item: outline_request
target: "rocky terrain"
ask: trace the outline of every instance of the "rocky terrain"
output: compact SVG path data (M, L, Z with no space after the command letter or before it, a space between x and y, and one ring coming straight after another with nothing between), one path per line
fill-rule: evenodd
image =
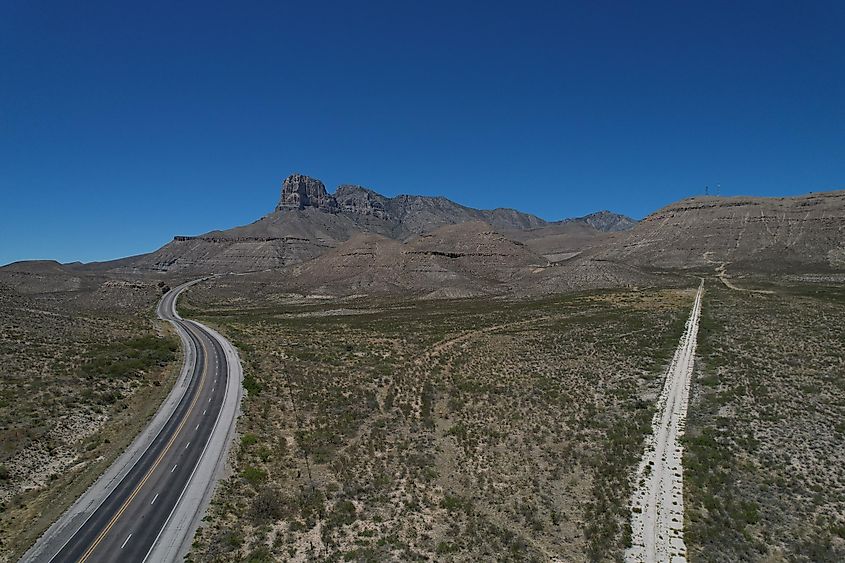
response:
M845 192L826 192L786 198L694 197L671 204L638 222L604 210L581 218L550 222L512 209L476 210L439 197L401 195L390 199L362 186L342 185L331 195L321 181L295 173L284 180L276 210L251 224L196 236L180 236L154 253L93 265L52 265L72 274L92 271L127 276L192 276L211 273L273 273L276 286L306 295L404 294L422 297L451 297L510 294L535 295L582 289L678 285L680 272L719 273L723 279L748 275L816 275L831 280L845 271Z
M315 258L360 234L374 234L401 242L415 236L433 231L441 227L481 221L500 233L537 231L537 236L545 236L544 227L566 231L566 226L547 222L536 216L510 209L479 210L463 206L443 197L401 195L390 199L362 186L342 185L330 195L321 181L295 173L285 179L275 211L248 225L222 231L214 231L198 236L179 236L159 250L119 265L118 270L123 273L144 272L169 272L214 273L276 270ZM581 240L599 236L604 232L624 230L634 224L631 219L608 212L602 212L582 218L569 220L565 224L578 225Z
M52 264L69 274L108 273L120 275L187 276L214 273L278 272L280 280L290 280L294 289L328 287L335 294L345 271L355 291L426 293L434 283L444 284L444 295L474 295L518 291L529 293L662 283L661 276L681 271L719 272L724 276L758 274L834 276L845 272L845 191L776 198L728 197L692 197L666 206L638 222L605 210L579 218L552 222L511 209L479 210L466 207L443 197L401 195L389 198L361 186L342 185L331 195L321 181L296 173L284 180L276 210L248 225L192 236L176 236L173 241L153 253L97 264ZM511 249L467 268L467 255L490 258L482 233ZM426 237L433 233L452 233L443 239ZM44 267L34 263L30 266L16 264L19 269ZM454 243L464 244L465 249L453 251ZM432 243L442 245L433 254ZM427 241L429 250L417 249Z

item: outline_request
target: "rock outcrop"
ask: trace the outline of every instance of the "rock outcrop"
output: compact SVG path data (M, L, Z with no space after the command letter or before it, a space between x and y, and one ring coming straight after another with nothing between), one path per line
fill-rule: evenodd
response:
M356 214L374 216L384 219L393 220L386 207L387 198L371 190L360 186L344 184L338 187L335 194L335 198L341 211Z
M293 210L303 210L308 207L313 207L328 212L335 213L339 211L336 199L327 193L325 186L321 181L300 174L294 173L284 180L278 205L275 211Z
M444 197L434 196L402 195L387 197L365 187L347 184L339 186L334 195L330 194L322 181L296 172L284 180L275 211L250 224L225 230L213 231L196 236L178 236L170 243L153 253L133 258L131 264L120 264L121 271L191 272L196 273L277 270L310 260L362 233L374 234L398 241L404 241L446 226L477 222L487 223L488 227L511 238L510 233L522 233L557 226L534 215L511 209L480 210L461 205ZM598 231L585 224L579 233L584 239L599 235ZM557 233L551 252L560 254L559 246L570 247L558 240L569 235ZM525 242L534 235L516 239ZM561 228L567 233L572 229Z
M625 231L631 229L637 222L629 217L604 210L578 218L565 220L565 222L579 222L587 225L601 232L616 232Z

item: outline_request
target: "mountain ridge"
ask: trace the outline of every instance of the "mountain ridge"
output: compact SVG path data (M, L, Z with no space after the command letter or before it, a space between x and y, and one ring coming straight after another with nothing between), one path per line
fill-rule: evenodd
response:
M710 196L694 196L671 203L650 214L630 230L611 234L607 243L596 255L602 259L665 269L711 269L731 265L731 269L771 273L781 272L836 271L845 268L845 190L814 192L792 197Z
M20 262L3 267L21 278L50 274L78 275L84 273L175 275L270 272L302 289L323 286L340 295L349 286L434 292L437 284L444 284L452 294L493 291L504 291L513 283L543 291L567 288L657 283L663 272L703 272L812 273L824 275L845 271L845 191L817 192L793 197L695 196L670 203L639 221L607 211L559 221L546 221L534 215L507 208L480 210L464 206L442 196L384 195L366 187L342 183L331 195L320 180L294 173L283 182L276 209L252 223L193 236L179 236L152 253L105 262L63 265L47 261ZM420 276L420 280L405 280L402 276Z
M535 215L508 208L481 210L465 206L442 196L399 195L387 197L369 188L353 184L341 184L332 195L320 180L294 172L284 180L274 211L249 224L194 236L179 235L163 247L134 261L125 271L243 272L269 269L274 270L311 260L361 233L372 233L400 241L447 226L480 221L503 233L528 231L547 227L554 224ZM608 212L600 212L606 223L616 229L635 222L629 218ZM602 224L587 217L569 220L587 225L596 236L601 232Z

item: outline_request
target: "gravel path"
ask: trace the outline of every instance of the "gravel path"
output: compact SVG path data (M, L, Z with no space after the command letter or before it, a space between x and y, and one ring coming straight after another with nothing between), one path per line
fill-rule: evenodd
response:
M666 380L658 402L658 409L653 420L653 432L647 441L643 457L638 468L637 479L638 486L632 497L632 547L626 550L625 561L636 562L670 561L676 563L686 562L686 548L683 537L684 512L683 505L683 492L682 447L678 441L684 430L697 338L703 288L703 279L697 293L685 330L666 376Z

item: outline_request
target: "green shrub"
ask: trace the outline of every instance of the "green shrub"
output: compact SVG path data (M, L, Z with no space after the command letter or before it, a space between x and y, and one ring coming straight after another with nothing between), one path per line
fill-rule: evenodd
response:
M241 447L248 447L258 442L258 439L256 435L251 433L247 433L242 436L241 441Z
M356 510L354 504L348 500L342 500L336 503L329 515L326 524L330 527L335 527L352 524L357 518Z
M441 507L446 509L447 511L451 512L459 510L468 511L471 506L471 502L468 500L456 495L446 494L441 502Z
M85 359L80 369L82 375L89 378L105 376L111 378L123 378L135 376L155 366L162 366L174 359L177 345L173 339L150 335L97 346L89 352L89 357Z
M254 550L247 556L246 561L248 563L272 563L274 559L271 552L269 548L265 546L261 546Z
M243 381L243 386L248 394L255 395L259 393L262 389L262 385L255 379L253 375L248 373L244 374Z
M260 488L257 495L253 498L249 513L251 520L257 525L271 522L275 522L289 515L291 511L289 502L278 489L268 486Z
M267 477L267 472L259 468L253 466L247 465L241 473L241 476L247 481L253 485L256 485L265 481Z

